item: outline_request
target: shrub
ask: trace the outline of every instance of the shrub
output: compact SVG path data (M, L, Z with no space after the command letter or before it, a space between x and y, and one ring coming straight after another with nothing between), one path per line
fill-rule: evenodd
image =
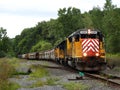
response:
M7 80L11 75L12 77L12 75L15 71L14 67L11 65L5 60L3 61L1 61L0 66L0 78L1 76L0 80Z
M20 85L12 83L8 81L8 77L9 79L13 74L15 71L14 66L11 65L8 59L5 58L1 59L0 60L0 90L15 90L20 87L18 86Z

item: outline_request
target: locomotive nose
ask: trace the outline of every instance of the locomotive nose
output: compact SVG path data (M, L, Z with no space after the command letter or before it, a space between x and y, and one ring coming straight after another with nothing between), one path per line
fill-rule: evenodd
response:
M83 41L82 46L83 55L84 57L89 56L99 56L99 40L97 39L83 39L82 43Z

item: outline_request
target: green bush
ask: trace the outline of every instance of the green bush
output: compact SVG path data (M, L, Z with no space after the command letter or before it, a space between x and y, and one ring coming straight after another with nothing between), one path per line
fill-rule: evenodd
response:
M5 55L7 54L3 51L0 51L0 58L7 56Z
M38 42L34 47L33 45L31 51L30 49L31 52L38 51L48 50L52 48L52 44L48 42L44 41L42 41Z

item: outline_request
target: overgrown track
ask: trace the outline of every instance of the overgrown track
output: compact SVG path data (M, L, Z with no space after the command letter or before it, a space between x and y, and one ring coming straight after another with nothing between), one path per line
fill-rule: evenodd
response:
M87 77L101 81L107 84L108 85L114 87L112 86L119 87L120 88L120 77L115 76L111 76L107 74L102 73L100 72L96 74L95 73L93 74L89 73L91 72L87 73L89 72L84 72L85 76ZM63 66L58 67L46 66L42 66L42 67L56 69L61 69L65 70L75 73L81 72L79 70L75 69L72 68L68 66L69 67ZM80 77L76 77L76 79L67 79L70 80L84 80L84 79ZM119 80L119 82L115 81L116 79ZM54 60L53 63L55 63ZM110 77L109 78L109 76L110 76Z
M85 73L85 75L91 78L93 78L104 82L108 84L106 85L118 87L120 88L120 83L113 80L114 79L109 79L98 74L95 74ZM120 77L117 78L120 80ZM107 74L106 73L106 75L107 75Z

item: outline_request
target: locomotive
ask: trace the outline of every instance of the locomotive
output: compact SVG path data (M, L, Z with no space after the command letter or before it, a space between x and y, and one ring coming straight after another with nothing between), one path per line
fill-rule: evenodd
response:
M106 67L105 47L104 46L104 37L101 31L97 30L87 29L80 29L74 32L70 35L64 40L51 50L44 51L40 52L36 52L24 54L20 57L23 58L27 59L48 60L53 60L62 64L66 65L66 66L68 65L81 71L97 71L104 70Z

